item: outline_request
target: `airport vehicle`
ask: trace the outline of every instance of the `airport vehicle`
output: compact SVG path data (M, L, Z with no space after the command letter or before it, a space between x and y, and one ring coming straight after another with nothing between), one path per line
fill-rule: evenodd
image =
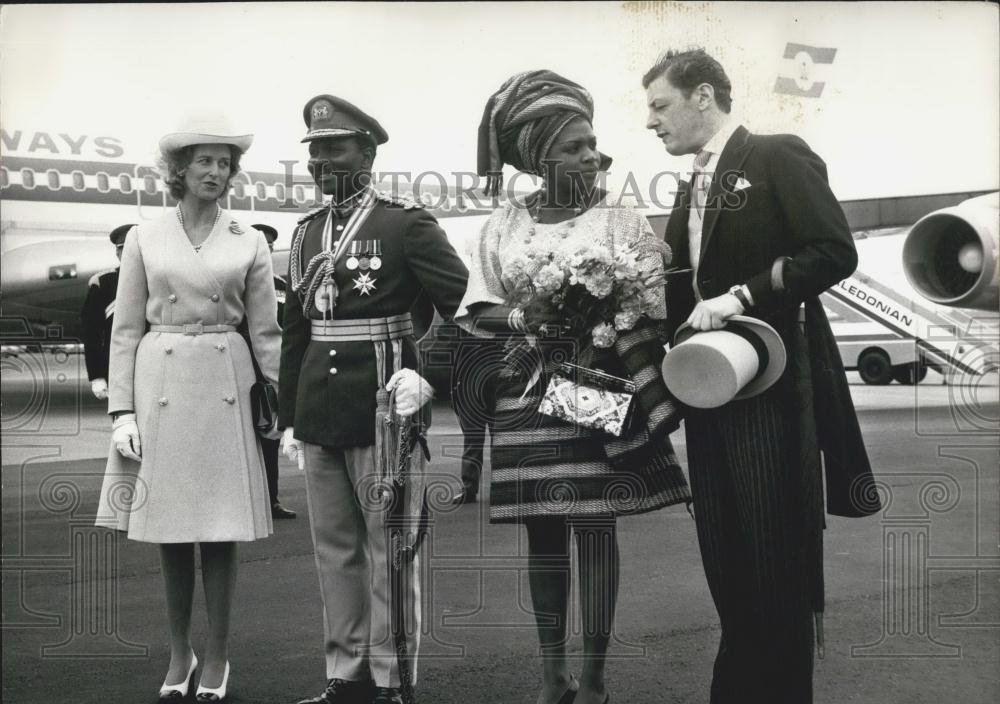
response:
M906 384L918 383L926 377L928 365L913 341L897 336L876 321L846 323L834 320L831 324L844 366L847 370L856 370L865 384L884 385L894 380Z

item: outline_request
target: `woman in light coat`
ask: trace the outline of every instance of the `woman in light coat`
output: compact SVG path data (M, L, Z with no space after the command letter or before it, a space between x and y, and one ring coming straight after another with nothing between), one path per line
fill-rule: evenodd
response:
M249 392L255 378L250 349L235 327L246 315L254 353L264 378L276 385L280 348L270 255L265 236L220 208L243 155L252 142L252 135L235 136L225 125L198 125L160 139L164 181L179 204L160 218L132 228L125 241L111 342L109 412L114 418L113 444L102 489L97 524L125 531L130 539L159 544L169 618L171 659L159 700L174 701L186 696L198 662L189 639L195 574L194 544L199 543L209 629L197 701L224 701L230 672L227 652L230 610L237 569L236 541L251 541L271 535L272 523L261 450L250 419Z

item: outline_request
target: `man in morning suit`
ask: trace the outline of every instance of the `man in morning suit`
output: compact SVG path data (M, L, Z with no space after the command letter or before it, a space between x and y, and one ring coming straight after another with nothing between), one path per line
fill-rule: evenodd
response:
M763 319L780 333L789 359L781 380L761 395L708 410L686 409L685 426L696 525L707 581L721 621L722 632L711 688L711 703L805 704L812 701L813 635L822 641L823 581L822 568L823 466L826 474L827 510L834 515L863 516L880 510L871 471L841 361L818 295L853 272L858 259L846 218L828 184L825 164L798 136L752 134L731 118L731 84L721 65L701 49L666 53L643 77L649 111L647 127L655 132L671 155L696 154L691 180L682 182L667 225L666 239L674 253L674 265L692 269L691 276L672 276L667 288L668 329L671 336L685 320L698 330L720 329L731 316L741 314Z
M341 98L320 94L305 105L310 174L331 203L303 217L293 236L284 316L279 411L286 455L304 465L310 522L324 606L327 689L312 704L393 704L410 695L416 676L419 606L415 583L421 573L416 558L406 564L409 573L390 605L390 562L376 473L376 390L395 391L398 414L408 416L418 412L433 394L428 384L416 371L419 367L410 309L425 292L444 319L452 318L465 291L468 272L435 219L416 202L377 192L369 184L377 147L389 138L376 120ZM397 607L400 599L413 618L404 635L392 633L390 607Z
M81 313L85 362L93 394L100 401L108 398L108 374L110 343L110 337L118 285L119 267L97 273L89 280L87 292ZM116 256L120 262L126 234L136 225L126 224L114 228L108 236L115 247Z

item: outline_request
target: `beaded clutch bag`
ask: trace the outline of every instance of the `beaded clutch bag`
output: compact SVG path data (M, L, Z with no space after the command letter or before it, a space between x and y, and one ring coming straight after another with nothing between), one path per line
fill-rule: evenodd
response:
M632 416L635 403L635 384L629 379L619 377L564 362L551 376L539 407L539 412L583 427L603 432L619 438L627 428Z

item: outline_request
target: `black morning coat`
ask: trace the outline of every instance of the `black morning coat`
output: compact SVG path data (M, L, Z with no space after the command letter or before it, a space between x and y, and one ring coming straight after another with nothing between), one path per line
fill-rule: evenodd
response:
M372 342L311 342L311 320L323 319L314 305L305 317L300 296L289 288L285 302L279 388L279 427L294 426L295 438L309 443L336 448L374 445L377 379L375 350ZM365 296L353 286L361 270L348 270L346 254L336 263L335 278L339 296L330 317L336 320L386 317L409 312L418 300L428 298L443 318L452 319L466 289L468 271L434 217L418 204L382 196L374 201L373 209L353 241L380 240L382 267L368 271L376 286ZM320 250L327 207L306 216L304 229L295 230L305 238L301 248L301 272ZM403 367L420 369L415 341L411 335L403 340ZM346 225L351 213L334 213L333 226ZM386 362L392 375L391 348ZM291 262L287 282L291 287ZM428 379L433 386L437 378Z
M87 292L81 313L81 318L83 325L83 340L86 366L89 380L108 379L110 340L114 308L117 293L119 268L97 273L90 279Z
M851 518L876 513L881 507L841 359L830 327L818 295L852 273L857 265L857 254L846 218L828 184L825 163L798 137L791 135L754 135L739 126L723 149L709 190L702 235L698 287L703 300L723 294L734 284L747 284L755 304L745 314L766 321L780 333L788 352L789 364L778 383L792 405L797 394L795 362L801 338L797 333L800 305L805 307L804 329L811 366L805 378L811 378L819 446L824 456L827 513ZM664 238L673 250L675 266L689 267L688 220L691 184L682 180ZM667 287L668 331L670 338L692 311L695 301L690 274L670 277ZM775 291L771 285L774 261L787 256L783 270L784 291Z

